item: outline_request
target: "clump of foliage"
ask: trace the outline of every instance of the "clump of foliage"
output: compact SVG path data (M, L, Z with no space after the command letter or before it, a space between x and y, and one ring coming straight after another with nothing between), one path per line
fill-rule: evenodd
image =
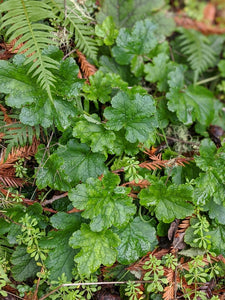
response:
M105 0L99 8L96 1L86 0L83 7L78 1L48 1L8 0L0 4L2 40L8 44L13 41L14 46L7 52L10 57L0 60L0 106L1 142L4 147L0 162L0 296L4 297L13 290L21 297L36 299L96 299L110 292L105 286L113 285L110 293L125 299L219 299L224 285L225 257L225 147L224 143L225 117L223 100L225 69L225 35L215 35L206 36L194 30L178 28L167 12L171 8L163 1L121 1ZM56 38L63 37L63 43Z

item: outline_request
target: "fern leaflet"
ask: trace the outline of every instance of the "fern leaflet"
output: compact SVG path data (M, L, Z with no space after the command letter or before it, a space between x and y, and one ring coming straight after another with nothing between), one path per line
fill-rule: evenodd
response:
M205 71L210 67L214 66L216 62L217 58L217 54L211 46L210 41L207 37L200 33L194 30L187 30L183 28L181 30L180 28L181 34L178 38L182 53L186 55L189 63L194 72L194 82L196 82L197 81L200 74Z
M18 148L18 146L24 146L28 144L32 145L34 136L38 139L39 139L40 133L40 126L36 126L34 127L20 123L14 123L6 125L5 126L5 132L3 138L7 146L6 150L5 157L6 158L13 148Z
M93 59L96 59L97 51L97 45L95 41L91 36L94 35L94 29L89 25L91 18L85 14L82 8L76 3L72 1L67 1L66 8L66 14L65 9L63 1L59 0L44 0L48 5L52 7L53 12L58 16L57 18L61 20L62 23L66 28L71 35L75 34L75 41L77 48L81 51L86 55Z
M50 87L54 86L55 79L51 69L57 69L58 65L58 62L43 54L42 50L48 46L48 45L56 43L52 39L52 34L53 28L43 23L43 19L53 18L54 15L49 6L42 1L32 0L9 0L0 4L0 12L5 14L2 18L2 24L1 29L6 27L7 29L6 33L10 41L17 39L15 46L15 48L22 43L24 45L19 49L19 53L26 51L26 59L25 64L33 63L32 64L27 73L32 73L32 77L37 76L37 81L42 88L46 90L51 100L52 100Z

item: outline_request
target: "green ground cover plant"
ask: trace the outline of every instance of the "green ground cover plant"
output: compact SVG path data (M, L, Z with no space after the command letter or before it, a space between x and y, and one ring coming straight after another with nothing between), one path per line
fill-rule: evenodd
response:
M223 299L225 291L225 143L225 97L225 33L204 35L201 31L178 26L174 20L174 13L178 4L167 1L111 0L98 1L24 0L7 0L0 3L1 22L0 85L0 136L2 149L0 163L0 298L5 299L10 295L16 299L156 299ZM186 2L183 7L193 16L200 7Z

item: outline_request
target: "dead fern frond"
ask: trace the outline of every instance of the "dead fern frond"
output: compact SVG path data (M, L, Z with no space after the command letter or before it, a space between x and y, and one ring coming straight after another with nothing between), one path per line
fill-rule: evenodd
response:
M122 186L136 186L142 188L147 188L150 184L151 183L147 180L143 179L144 180L140 180L137 182L135 182L135 180L122 184Z
M23 147L13 148L12 150L7 157L6 162L5 159L6 149L3 153L0 160L0 170L9 168L9 167L13 166L13 165L17 160L21 158L26 158L27 160L30 156L34 156L36 154L39 143L35 136L33 139L33 143L30 145L29 146L27 145Z
M151 162L147 161L146 161L138 165L142 168L148 168L146 169L151 170L162 169L162 167L166 167L166 165L168 162L168 160L162 160L161 158L161 154L155 155L151 155L147 153L149 152L144 151L144 153L148 154L150 159L152 160L150 161Z
M10 187L14 187L16 188L24 186L25 182L26 181L20 178L15 177L15 175L14 173L11 177L8 173L6 175L2 175L1 173L0 177L0 181L3 185L4 186Z
M18 39L22 37L23 36L19 36L19 37L12 40L11 42L7 43L1 43L0 46L6 51L11 54L16 54L24 44L25 43L21 43L15 47L16 42L17 44ZM26 49L20 52L20 54L22 54L26 52L28 50Z
M179 235L181 233L185 232L190 225L190 221L191 217L192 216L187 217L179 223L177 231L175 232L175 236Z
M162 297L163 297L164 300L170 300L174 299L174 285L172 284L170 285L169 285L164 288L164 292Z
M175 274L174 270L170 269L166 269L165 267L165 275L168 281L168 285L164 288L164 292L162 297L163 297L164 300L169 300L174 299L175 289L175 281L174 276L175 278Z
M4 122L7 124L11 124L14 122L12 120L7 113L7 109L2 105L0 103L0 109L3 113L4 117Z
M77 50L76 52L78 57L78 61L80 65L81 72L83 73L85 79L88 79L91 75L95 74L95 73L97 70L95 66L88 62L84 54ZM79 74L78 75L79 77Z
M171 253L175 253L179 250L180 250L184 249L186 245L184 241L184 236L187 229L190 225L190 223L191 215L190 217L186 217L184 220L180 221L181 220L176 220L172 222L170 228L168 232L168 236L169 240L172 240L171 251Z
M168 160L162 160L161 155L161 154L156 155L152 155L150 150L147 149L147 150L143 152L148 155L151 160L152 161L146 161L139 164L139 167L144 168L148 168L146 169L151 170L162 169L162 167L167 168L167 167L182 166L183 166L184 168L185 164L189 164L189 161L193 160L193 158L188 158L178 157Z
M30 157L35 155L39 144L38 140L34 137L32 145L17 148L13 148L9 155L8 155L6 160L5 161L5 156L7 149L3 151L3 153L0 160L0 182L4 185L2 186L13 187L21 187L25 184L26 180L25 179L17 178L15 174L15 170L14 166L15 162L19 160L20 158L24 158L28 159Z
M127 268L127 270L132 271L141 272L139 273L144 273L144 272L143 268L142 268L145 263L145 262L149 260L149 256L150 254L158 259L160 259L165 255L169 253L169 249L164 249L156 248L153 252L149 252L138 261L134 263Z

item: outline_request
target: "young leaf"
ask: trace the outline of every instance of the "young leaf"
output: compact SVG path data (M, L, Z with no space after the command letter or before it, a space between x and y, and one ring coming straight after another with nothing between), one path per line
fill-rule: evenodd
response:
M99 268L101 264L108 266L112 265L116 261L117 252L116 247L119 245L120 241L119 237L110 230L98 232L91 231L88 225L83 223L80 230L76 231L70 239L69 244L74 249L81 248L80 252L76 255L74 259L78 266L78 270L80 274L87 276L94 272Z
M112 107L105 108L104 115L107 120L106 127L112 130L118 131L123 128L126 130L125 137L129 142L134 143L137 141L143 142L147 140L151 136L149 135L154 135L154 131L157 125L156 110L155 104L153 99L150 95L142 96L139 94L132 96L124 92L119 92L112 100Z
M191 215L194 211L194 207L191 203L193 200L193 187L186 185L177 185L179 186L173 184L168 187L161 181L153 183L150 187L141 191L139 195L140 197L140 204L144 206L150 210L155 212L157 219L166 223L172 222L175 218L180 219Z
M156 233L155 229L149 222L145 222L140 219L140 217L136 217L134 220L121 229L115 231L121 240L121 244L117 247L118 253L118 259L119 263L124 264L129 264L135 261L139 258L145 255L147 252L152 251L158 242L156 237Z
M83 217L91 220L90 226L91 230L99 232L112 226L120 227L128 223L129 219L136 213L136 208L131 197L128 196L130 189L128 188L117 186L119 184L120 180L118 175L111 173L106 173L101 181L97 179L89 178L85 184L80 184L74 189L69 192L69 197L75 207L84 211L82 214Z

